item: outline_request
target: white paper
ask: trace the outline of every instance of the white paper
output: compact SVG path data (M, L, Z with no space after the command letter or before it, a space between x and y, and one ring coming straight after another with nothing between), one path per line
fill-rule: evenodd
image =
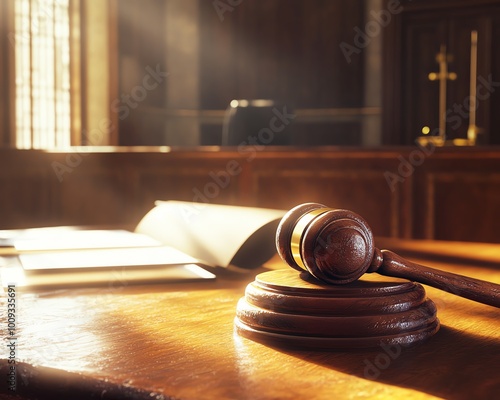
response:
M174 265L195 263L199 261L171 247L163 246L161 247L146 247L126 248L104 249L94 249L66 251L31 253L23 253L18 256L24 269L29 271L86 268L134 267L147 266L157 266Z
M124 230L77 230L69 228L62 228L50 230L40 231L36 234L26 235L11 239L12 242L17 251L48 251L78 249L122 248L160 246L161 243L148 236Z
M165 267L147 268L86 269L74 271L62 270L56 274L27 274L20 264L0 269L0 275L4 288L13 283L18 287L27 287L36 290L58 289L58 290L76 287L97 286L104 286L109 292L134 284L158 284L176 282L189 282L215 279L215 275L195 264L169 265Z

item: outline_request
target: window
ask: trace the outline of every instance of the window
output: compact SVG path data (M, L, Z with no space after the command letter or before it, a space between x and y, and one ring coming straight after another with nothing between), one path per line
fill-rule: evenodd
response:
M0 47L5 57L0 69L0 84L3 96L0 100L0 142L5 145L22 149L62 149L74 145L111 145L117 143L117 116L111 112L111 102L117 95L116 74L116 0L11 0L7 2L0 0L0 28L9 34L0 37Z
M70 146L71 142L70 40L69 0L14 0L15 24L14 48L15 60L15 147L20 148L49 148Z

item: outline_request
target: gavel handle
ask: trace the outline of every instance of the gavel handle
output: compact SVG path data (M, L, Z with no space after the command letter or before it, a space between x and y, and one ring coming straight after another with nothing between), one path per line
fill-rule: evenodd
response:
M485 281L447 272L442 271L424 266L411 262L396 254L387 250L382 250L383 261L379 268L376 270L379 274L407 279L428 285L468 299L496 307L500 307L500 285Z

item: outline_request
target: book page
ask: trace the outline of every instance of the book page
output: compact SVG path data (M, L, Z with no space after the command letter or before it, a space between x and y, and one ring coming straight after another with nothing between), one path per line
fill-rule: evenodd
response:
M281 210L187 202L173 201L158 201L155 206L141 221L136 228L136 232L144 234L190 255L208 265L223 267L231 265L233 260L238 260L241 265L246 268L257 267L275 254L275 233L279 222L287 211ZM245 254L244 260L237 255L242 250Z

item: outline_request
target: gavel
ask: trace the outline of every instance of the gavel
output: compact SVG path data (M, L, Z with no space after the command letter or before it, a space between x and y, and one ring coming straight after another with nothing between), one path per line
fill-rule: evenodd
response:
M290 266L301 272L305 271L320 281L336 285L354 282L365 273L377 272L382 275L406 279L431 286L471 300L496 307L500 307L500 285L489 282L431 268L411 262L388 250L380 250L374 246L373 234L367 222L356 213L341 209L333 209L317 203L306 203L297 206L286 213L279 224L276 234L276 245L279 256Z

